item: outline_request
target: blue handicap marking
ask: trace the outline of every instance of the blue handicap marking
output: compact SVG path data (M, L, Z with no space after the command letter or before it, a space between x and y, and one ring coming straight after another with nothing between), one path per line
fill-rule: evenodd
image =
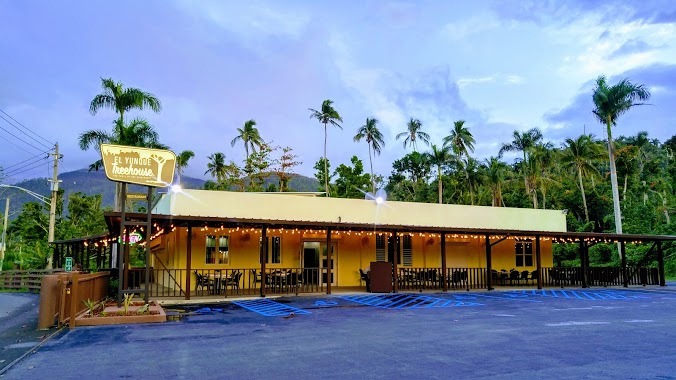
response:
M453 295L454 298L460 300L475 300L478 298L475 296L471 296L457 295Z
M650 296L644 293L635 293L631 291L611 290L602 290L584 289L566 290L562 289L558 290L551 289L547 290L543 289L541 290L532 290L514 291L510 297L520 297L537 296L549 298L580 300L602 301L605 300L617 300L640 299L650 298Z
M353 302L369 306L387 309L396 309L433 308L464 307L462 306L482 306L484 305L476 302L465 302L443 298L440 298L403 293L403 294L362 295L348 296L342 296L341 298Z
M316 306L334 306L338 304L336 301L330 301L318 300L313 304Z
M267 299L263 299L261 300L254 300L234 301L233 303L243 308L267 317L282 316L287 316L291 314L297 315L298 314L310 314L309 311L293 307Z

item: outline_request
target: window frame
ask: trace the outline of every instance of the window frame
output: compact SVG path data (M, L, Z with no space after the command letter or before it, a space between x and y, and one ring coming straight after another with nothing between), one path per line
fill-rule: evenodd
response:
M205 265L230 265L230 252L231 238L230 234L205 234ZM226 244L227 250L225 251L225 255L222 261L220 256L224 253L221 250L221 239L226 238ZM209 246L209 238L213 238L213 246ZM213 258L213 262L209 262L209 258L211 255ZM209 248L214 249L210 255L209 253Z
M269 235L265 237L269 240L267 245L268 249L267 260L266 265L281 265L283 260L282 259L283 255L282 254L282 235ZM275 255L273 253L274 248L273 239L278 239L278 262L273 261ZM263 263L262 262L263 257L262 240L262 235L259 239L259 264Z
M533 267L534 262L533 241L531 240L524 240L515 242L515 266L524 268L527 267Z

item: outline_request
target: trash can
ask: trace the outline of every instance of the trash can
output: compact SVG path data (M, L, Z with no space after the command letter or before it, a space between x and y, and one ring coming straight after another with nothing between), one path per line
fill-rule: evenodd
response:
M391 293L393 290L393 282L392 277L393 273L392 264L388 262L370 262L370 270L369 274L370 278L370 287L372 293Z

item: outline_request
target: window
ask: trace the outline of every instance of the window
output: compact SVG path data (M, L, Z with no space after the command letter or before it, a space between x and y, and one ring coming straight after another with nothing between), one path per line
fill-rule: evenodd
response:
M412 240L411 235L404 235L403 237L403 241L402 248L403 258L402 265L405 266L412 266Z
M215 235L206 235L205 254L205 262L208 264L229 264L229 236L219 236L217 240Z
M515 244L516 264L517 267L522 267L526 266L528 267L533 266L533 249L531 241L526 241L524 242L518 242Z
M376 236L376 261L382 261L382 262L386 261L386 241L384 235L380 234L379 234L377 235Z
M267 237L268 241L268 257L267 264L281 264L281 237L277 236L270 236L272 237ZM262 254L258 262L262 262L263 253L262 244L262 236L259 241L259 252Z

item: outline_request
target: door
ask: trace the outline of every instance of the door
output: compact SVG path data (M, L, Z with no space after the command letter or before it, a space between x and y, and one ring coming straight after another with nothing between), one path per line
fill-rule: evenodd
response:
M320 255L320 242L315 242L307 241L303 243L303 255L302 259L303 277L307 284L318 285L319 281Z
M333 264L336 262L337 248L337 243L333 242L331 244L331 258L330 263L328 262L327 251L325 242L321 242L320 245L321 245L322 259L321 261L322 285L328 284L328 269L330 265L331 271L331 276L330 280L332 286L336 284L336 273L337 267Z

